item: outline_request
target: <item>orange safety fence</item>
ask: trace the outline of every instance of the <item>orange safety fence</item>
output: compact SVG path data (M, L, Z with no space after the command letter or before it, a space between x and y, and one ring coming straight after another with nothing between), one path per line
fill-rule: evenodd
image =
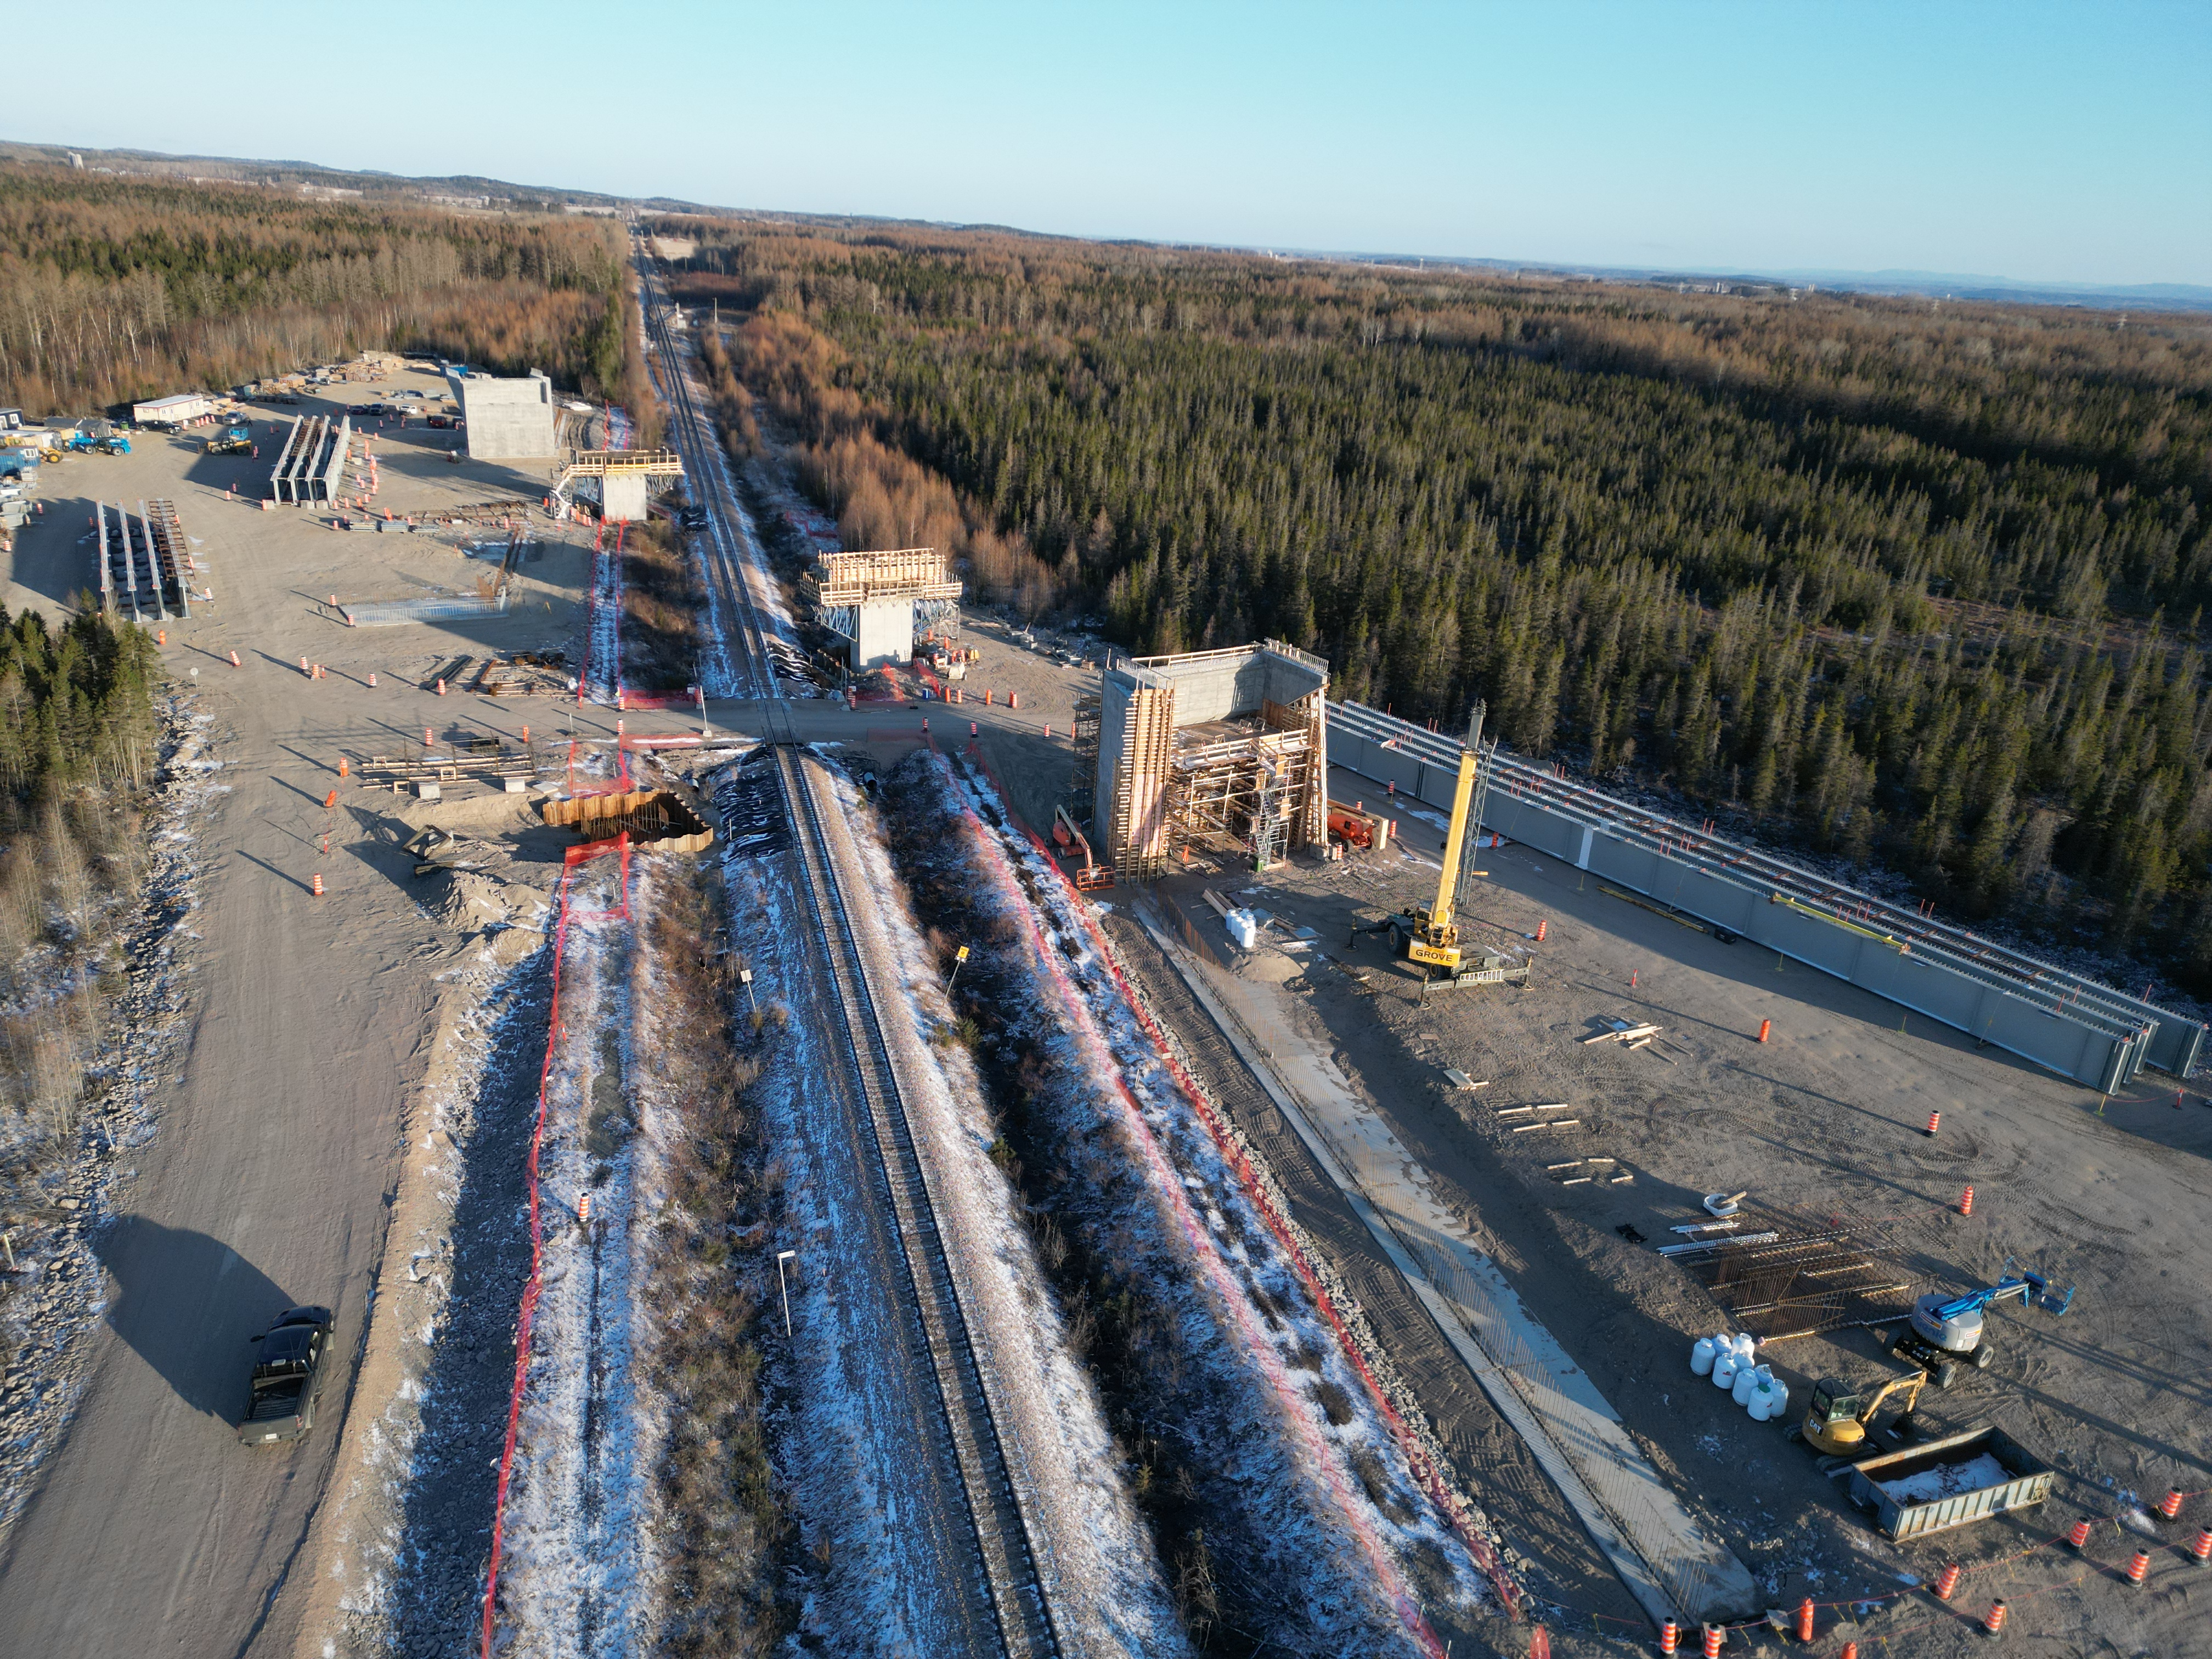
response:
M480 1659L492 1659L495 1602L504 1522L522 1401L527 1382L534 1315L542 1289L543 1237L538 1176L551 1064L561 1034L561 981L568 926L576 913L570 907L568 889L576 867L609 853L619 857L618 904L613 911L582 913L593 919L604 916L629 918L630 847L628 834L568 849L557 899L559 915L555 934L547 1044L542 1065L538 1102L526 1164L532 1265L520 1301L516 1328L516 1366L496 1487L487 1582L483 1601Z

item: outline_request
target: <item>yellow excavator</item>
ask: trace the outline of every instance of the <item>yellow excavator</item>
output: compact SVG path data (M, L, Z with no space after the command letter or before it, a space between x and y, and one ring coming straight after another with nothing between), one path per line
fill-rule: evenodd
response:
M1908 1437L1916 1425L1912 1412L1929 1376L1924 1370L1893 1376L1867 1393L1840 1379L1825 1379L1816 1385L1807 1413L1795 1434L1822 1454L1855 1461L1879 1449L1869 1444L1875 1418L1893 1395L1904 1392L1904 1409L1887 1431L1893 1438Z

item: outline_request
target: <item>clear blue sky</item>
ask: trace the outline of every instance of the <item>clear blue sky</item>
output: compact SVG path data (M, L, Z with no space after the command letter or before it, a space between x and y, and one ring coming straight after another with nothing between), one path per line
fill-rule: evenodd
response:
M1080 234L1681 268L1918 270L2067 281L2212 283L2212 3L1844 0L1513 0L1513 4L1002 3L570 5L563 0L384 0L360 5L124 3L32 6L10 17L0 137L313 161L410 173L460 173L729 205L978 222Z

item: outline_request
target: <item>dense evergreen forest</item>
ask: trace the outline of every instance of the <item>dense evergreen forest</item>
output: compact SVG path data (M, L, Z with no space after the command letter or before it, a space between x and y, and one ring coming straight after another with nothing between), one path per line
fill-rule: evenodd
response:
M88 610L72 617L58 632L50 630L42 615L29 610L11 619L0 606L0 820L34 810L55 791L77 784L133 789L142 785L156 764L157 734L152 708L152 688L161 674L153 640L141 629Z
M624 267L621 228L607 219L463 215L419 207L308 201L250 185L117 180L40 164L0 164L0 403L40 413L75 413L176 390L213 388L372 348L429 350L514 374L534 366L595 392L618 393L623 374L620 293Z
M725 427L742 435L761 399L798 437L802 474L860 542L947 544L971 560L976 580L1031 610L1100 608L1129 647L1166 652L1277 634L1330 659L1339 694L1455 725L1482 696L1512 745L1754 822L1765 836L1907 872L1925 894L1971 917L2007 916L2030 933L2130 952L2212 994L2212 718L2201 631L2212 587L2212 331L2199 320L1805 293L1716 294L956 233L681 220L659 227L698 245L676 268L678 292L734 323Z

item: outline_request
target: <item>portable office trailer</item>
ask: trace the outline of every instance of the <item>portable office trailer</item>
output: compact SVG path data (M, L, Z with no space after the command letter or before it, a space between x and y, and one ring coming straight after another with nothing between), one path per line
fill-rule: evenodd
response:
M195 392L175 394L132 405L132 419L137 424L151 426L179 425L214 415L216 409L214 399L207 394Z

